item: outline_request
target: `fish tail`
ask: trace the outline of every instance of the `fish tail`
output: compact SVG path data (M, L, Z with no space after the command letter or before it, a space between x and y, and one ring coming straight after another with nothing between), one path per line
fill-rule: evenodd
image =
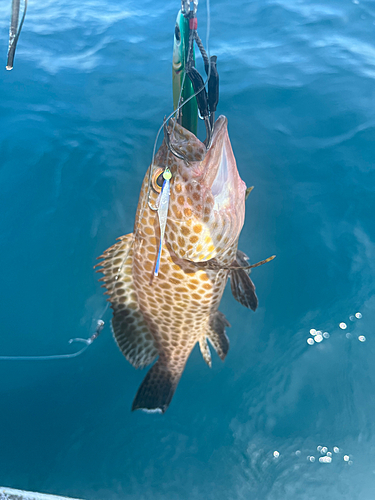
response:
M164 360L159 359L148 372L137 392L132 405L132 411L139 409L150 412L157 412L164 413L168 407L171 401L180 378L184 367L179 371L173 370L166 364Z

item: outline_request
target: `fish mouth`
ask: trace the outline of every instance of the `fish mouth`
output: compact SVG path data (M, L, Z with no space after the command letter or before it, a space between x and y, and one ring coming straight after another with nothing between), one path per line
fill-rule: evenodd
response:
M238 172L227 129L228 121L226 117L222 115L217 120L215 124L211 147L207 154L204 162L206 165L204 179L206 186L210 188L214 201L214 210L219 210L229 208L235 208L236 200L242 199L247 186L241 179Z

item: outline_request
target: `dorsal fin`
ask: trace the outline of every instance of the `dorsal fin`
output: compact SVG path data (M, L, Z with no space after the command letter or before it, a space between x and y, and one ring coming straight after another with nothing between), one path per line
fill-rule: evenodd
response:
M133 232L120 238L120 241L105 251L99 258L104 259L97 266L102 267L97 270L105 275L98 281L103 281L106 288L113 311L112 326L115 339L120 349L128 361L136 368L147 366L155 359L158 354L154 341L139 307L132 277L133 249L132 251Z

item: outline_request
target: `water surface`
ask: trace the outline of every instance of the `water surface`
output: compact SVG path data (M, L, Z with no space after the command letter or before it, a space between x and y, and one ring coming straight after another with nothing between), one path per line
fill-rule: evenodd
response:
M317 500L328 494L331 499L372 500L375 488L374 381L375 184L374 153L375 127L375 4L369 0L259 0L211 1L210 51L217 55L220 78L219 112L228 116L230 136L242 178L255 188L247 203L247 215L239 246L255 262L276 253L276 260L252 272L261 306L255 314L239 306L227 289L220 308L230 320L230 351L224 364L214 355L212 371L205 365L197 349L192 353L172 404L164 416L130 412L131 402L145 372L135 370L125 361L111 337L108 310L103 334L81 358L47 362L0 362L0 485L73 496L94 500L190 499ZM89 337L106 303L92 268L97 257L121 235L131 231L141 182L151 158L156 131L172 107L171 74L172 38L178 2L144 1L48 0L30 3L12 73L5 69L10 2L0 5L0 39L4 62L0 80L0 207L0 236L2 269L0 354L20 355L68 353L70 337ZM203 0L198 11L200 36L205 39L206 15ZM309 345L311 328L321 332L323 340ZM318 461L327 456L332 463Z

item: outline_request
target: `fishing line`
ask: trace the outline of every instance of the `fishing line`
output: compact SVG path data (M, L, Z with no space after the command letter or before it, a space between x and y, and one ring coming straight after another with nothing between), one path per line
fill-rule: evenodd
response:
M164 125L173 114L177 112L182 106L177 109L166 118L164 119L163 123L158 132L156 139L154 143L153 151L152 162L149 168L148 180L147 185L147 191L144 203L140 210L140 214L137 222L137 226L134 231L131 243L128 250L125 254L118 269L117 273L114 278L114 282L112 286L112 290L113 290L125 263L133 246L136 237L139 231L140 224L143 217L144 212L146 208L146 202L152 210L157 210L157 207L152 207L149 202L150 190L151 186L152 170L156 153L156 147L158 138L162 129ZM185 81L186 73L184 70L184 73L178 102L180 102L182 94L184 81ZM118 250L113 254L113 259L122 249L120 244ZM166 161L168 165L169 153L169 149L167 152L167 159ZM100 267L101 263L98 263L95 267ZM174 129L176 123L175 121L173 127L173 133Z
M163 129L165 124L175 115L192 99L198 95L205 87L209 80L211 75L211 64L209 67L206 80L200 88L192 95L182 103L180 104L183 86L186 76L186 69L184 66L184 73L178 103L179 103L178 107L165 118L157 133L156 138L154 142L151 165L150 164L147 185L147 191L144 204L140 209L140 214L137 222L137 226L134 231L132 241L122 261L115 277L115 282L117 280L136 238L139 232L140 225L149 200L150 195L152 174L156 152L157 144L160 134ZM209 41L210 33L210 0L206 0L206 11L207 15L206 32L206 43L208 59L210 59ZM172 133L173 133L176 125L176 119L173 125ZM168 161L170 152L168 149L167 156L167 163ZM114 258L121 249L121 246L114 255Z
M29 356L0 356L0 361L27 361L46 360L67 359L74 358L80 355L88 349L88 348L99 335L103 329L105 324L103 320L99 319L97 322L97 326L94 334L90 337L86 339L82 338L73 338L68 341L69 344L80 342L86 344L80 350L74 353L68 354L47 355Z
M180 104L183 86L186 76L186 69L184 66L184 72L179 99L179 103L178 107L165 118L157 133L153 149L152 160L149 173L147 196L146 197L147 201L149 197L151 185L152 169L155 160L157 143L161 132L164 128L165 124L175 115L192 99L198 95L205 87L209 80L211 75L211 66L209 65L208 72L206 80L202 86L192 95L182 103ZM206 0L207 23L206 26L207 30L206 35L206 41L207 53L209 59L210 57L209 43L210 29L210 1ZM139 226L139 222L142 217L140 217L137 228L134 234L137 234ZM176 121L175 121L173 126L172 133L174 132ZM145 206L140 214L143 216ZM169 153L168 149L167 160Z
M0 361L35 361L46 360L69 359L74 358L84 353L93 342L99 335L103 329L105 324L102 319L109 306L109 301L97 322L97 326L94 334L90 337L86 339L82 338L73 338L68 341L69 345L76 342L85 344L81 349L74 353L65 354L30 356L0 356ZM157 133L153 148L152 161L149 169L149 173L147 194L145 199L148 204L151 186L152 170L156 154L157 141L158 141L161 131L166 123L184 107L188 102L199 94L204 89L210 78L211 74L211 66L209 65L206 81L203 83L202 87L182 103L181 102L182 91L186 76L186 69L184 66L184 72L179 99L178 101L179 105L169 116L165 118ZM9 45L7 69L12 70L15 51L20 32L25 18L28 0L24 0L25 4L25 9L17 32L14 36L14 13L12 16L11 29L11 33L14 37ZM115 277L115 281L117 281L137 235L139 228L146 206L143 206L140 211L137 227L134 232L131 244L123 259ZM206 0L207 22L206 44L208 57L210 59L209 43L210 25L210 5L209 0ZM177 121L178 120L174 120L172 131L173 135ZM13 4L19 8L19 2L14 0ZM167 165L170 152L168 149L167 154ZM122 249L120 244L119 248L113 257Z
M149 205L151 209L155 209L150 206L149 202L151 187L151 182L153 169L156 153L157 143L161 132L170 119L178 113L188 102L199 94L206 87L211 75L211 66L209 63L206 81L203 84L197 91L182 103L181 102L181 98L186 75L186 69L184 65L184 72L178 102L178 107L165 118L157 133L154 143L152 155L152 160L149 169L147 185L147 191L144 203L140 210L136 228L134 230L132 239L128 249L121 261L120 265L114 278L114 282L111 288L111 292L113 290L131 250L133 247L136 237L139 233L141 224L147 205ZM209 42L210 30L210 1L206 0L207 23L206 24L206 43L208 60L210 60ZM114 253L112 259L115 258L118 253L123 250L121 242L118 249ZM156 266L156 276L158 271L158 265L160 261L160 255L158 255ZM167 168L170 152L168 148L166 162L166 168ZM173 124L172 133L173 135L177 121L176 119L175 119ZM94 267L100 267L101 262ZM161 248L159 248L159 253L161 253ZM192 42L194 44L194 38Z
M168 166L169 157L171 152L169 148L167 148L166 166L165 166L163 174L163 185L157 200L157 209L159 222L160 234L158 253L154 270L154 276L158 276L163 245L166 224L168 216L170 192L170 180L172 176ZM178 105L180 104L186 75L186 71L184 71L180 92L178 101ZM177 122L177 118L173 122L172 134L174 134L175 127ZM150 207L149 198L149 190L147 198ZM150 166L150 174L152 170Z
M149 170L148 182L147 186L146 201L151 208L149 201L151 187L152 169L155 160L157 143L161 131L171 118L176 114L172 129L171 136L173 136L177 121L177 114L188 102L199 94L204 89L210 78L211 74L211 66L209 63L208 68L207 79L199 89L191 96L182 103L181 100L184 84L186 77L186 62L185 60L184 71L177 107L168 117L164 119L162 124L158 130L154 144L151 164ZM167 213L165 213L161 219L158 209L160 232L160 237L158 254L155 267L154 276L158 275L164 235L165 225L167 221ZM207 24L206 41L208 62L210 59L209 45L210 23L210 7L209 0L206 0L207 14ZM169 179L164 179L163 186L161 192L158 198L159 202L163 198L167 198L166 205L167 203L166 210L168 210L169 196L169 191L165 197L164 189L170 190ZM138 220L138 224L133 236L134 240L138 233L143 214L146 207L144 205L140 212L140 217ZM189 38L189 46L188 53L192 52L195 38L191 31ZM168 162L171 152L168 147L167 152L165 171L168 169Z

